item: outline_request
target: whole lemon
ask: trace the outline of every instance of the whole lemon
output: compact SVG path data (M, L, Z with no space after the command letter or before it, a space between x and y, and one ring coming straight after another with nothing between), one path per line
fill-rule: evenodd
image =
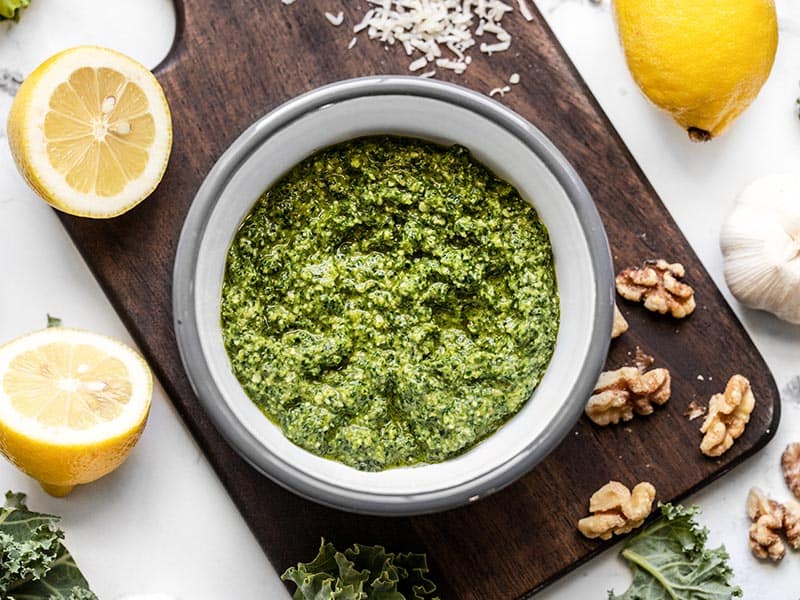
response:
M773 65L778 39L777 19L774 0L614 0L614 14L629 68L636 82L648 98L671 115L697 141L706 141L720 134L753 102L767 78Z

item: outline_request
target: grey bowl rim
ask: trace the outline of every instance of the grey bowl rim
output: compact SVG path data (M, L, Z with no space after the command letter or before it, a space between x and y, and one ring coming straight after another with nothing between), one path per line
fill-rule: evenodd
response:
M183 367L195 395L217 430L231 447L250 465L277 484L302 497L329 507L349 512L381 516L409 516L443 511L467 504L474 498L492 494L511 484L527 473L556 447L578 420L604 364L609 347L614 305L613 262L605 230L591 195L577 172L545 134L511 109L486 96L459 85L411 76L370 76L339 81L316 88L287 101L256 120L225 150L204 179L189 208L178 243L173 272L173 327ZM545 165L561 186L574 207L588 247L595 277L595 320L591 335L592 345L565 401L565 408L547 428L525 448L527 458L512 465L500 465L489 474L446 489L407 497L393 503L389 495L348 492L338 496L306 482L286 463L259 444L228 407L210 373L203 354L194 310L195 300L194 273L197 267L198 251L208 220L223 190L243 162L272 135L308 113L330 104L362 97L383 95L412 95L447 102L474 112L504 128L521 140ZM326 482L335 490L336 482Z

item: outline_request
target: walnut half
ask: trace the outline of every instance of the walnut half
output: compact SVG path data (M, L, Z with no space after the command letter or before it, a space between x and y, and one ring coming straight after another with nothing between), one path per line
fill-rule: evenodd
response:
M648 482L639 483L631 490L621 483L614 481L610 481L594 493L590 498L589 509L593 514L578 521L578 530L589 539L599 538L607 541L614 535L619 535L627 533L641 526L646 518L651 512L656 493L655 488Z
M742 435L749 420L755 404L755 399L749 381L741 375L737 374L730 378L723 393L713 395L709 402L708 412L700 430L704 435L700 448L701 452L707 456L714 457L720 456L732 446L735 440Z
M586 415L597 425L603 426L631 420L634 414L648 415L653 412L653 404L661 405L669 401L671 380L668 369L659 368L644 373L635 367L624 367L615 371L603 372L599 378L594 391L585 408Z
M749 533L750 546L754 555L763 559L769 558L774 561L780 561L785 554L786 548L780 536L781 531L785 536L787 541L792 548L796 550L800 549L800 504L793 501L784 505L767 497L759 488L752 488L748 494L747 503L747 513L753 523L750 528Z
M786 483L795 496L800 500L800 443L795 442L788 445L782 455L781 462L783 472Z
M685 268L679 263L669 263L663 259L645 261L643 268L629 268L622 271L616 276L616 290L625 299L637 302L643 301L646 309L662 314L669 313L676 318L684 318L693 312L695 308L694 291L690 286L680 281L685 275Z
M752 488L748 494L747 503L747 512L752 524L749 529L749 543L752 553L760 559L770 559L774 561L779 561L784 557L786 550L785 546L779 534L783 526L784 510L783 506L779 503L766 497L758 488Z
M783 523L784 531L787 541L794 550L800 550L800 504L794 501L784 504L784 521Z

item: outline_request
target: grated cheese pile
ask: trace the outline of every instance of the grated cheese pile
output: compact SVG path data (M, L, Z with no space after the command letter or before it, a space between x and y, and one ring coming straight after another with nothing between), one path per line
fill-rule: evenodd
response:
M365 30L370 39L379 41L388 45L401 44L409 57L414 57L409 66L410 72L420 71L430 66L451 70L460 74L466 70L471 61L467 51L477 44L475 37L490 36L490 41L479 44L479 50L489 55L508 50L511 44L511 36L502 26L503 17L515 9L501 0L367 0L373 7L368 10L361 21L352 29L356 35ZM431 76L429 69L424 75Z
M507 51L511 45L511 36L502 25L503 17L515 9L501 0L366 0L369 7L360 21L353 28L354 35L347 47L351 50L356 44L358 35L363 32L371 39L387 45L402 45L407 55L412 58L408 68L413 72L420 72L420 77L433 77L436 73L436 68L447 69L459 74L464 73L472 61L468 53L477 44L479 51L490 56L494 53ZM516 0L519 11L527 21L532 21L534 17L527 0ZM335 13L325 12L324 16L334 26L340 26L344 20L342 12ZM292 5L297 0L281 0L284 5ZM478 45L476 38L489 38Z

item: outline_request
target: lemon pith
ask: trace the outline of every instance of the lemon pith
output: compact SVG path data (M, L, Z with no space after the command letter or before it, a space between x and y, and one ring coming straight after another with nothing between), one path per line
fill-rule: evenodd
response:
M51 328L13 340L0 348L0 452L24 472L38 480L47 491L54 495L65 495L76 485L91 482L114 470L124 461L141 435L148 415L152 391L152 377L144 360L132 349L109 338L88 332L64 328Z
M163 177L171 150L172 128L170 111L162 89L152 73L135 61L115 51L92 46L82 46L58 53L40 65L21 85L10 110L8 121L8 138L13 157L22 176L41 197L57 209L80 216L107 218L127 211L150 195Z
M771 71L777 47L778 33L775 0L614 0L614 10L619 34L629 68L637 84L653 103L670 113L679 124L697 139L708 139L718 136L753 102Z

